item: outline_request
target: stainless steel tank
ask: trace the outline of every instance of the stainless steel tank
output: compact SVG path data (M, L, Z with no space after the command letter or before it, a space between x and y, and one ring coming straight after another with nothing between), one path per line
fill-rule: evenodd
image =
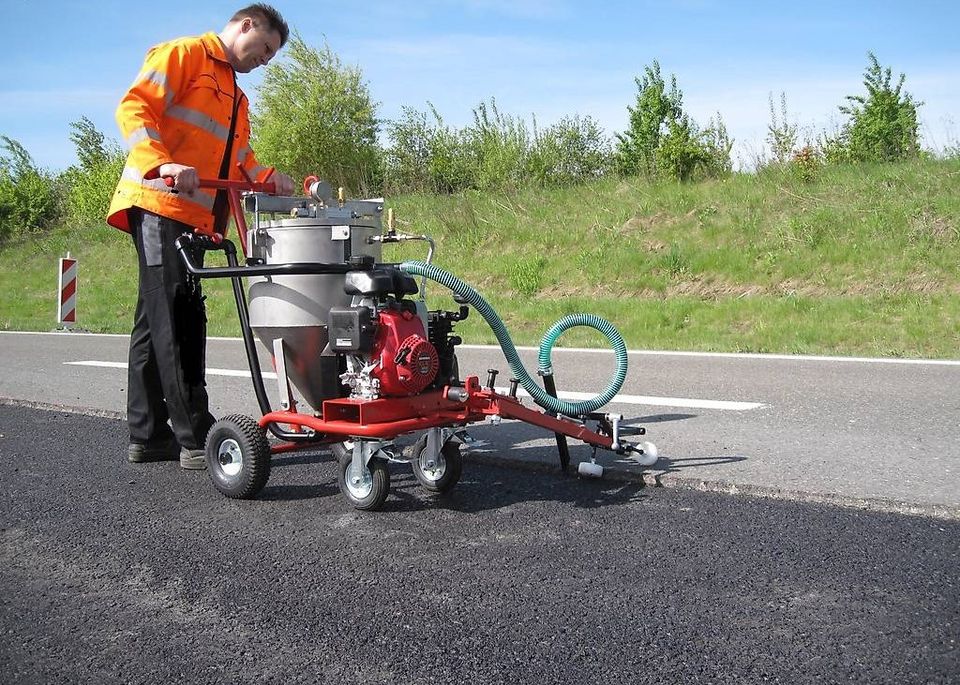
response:
M351 298L343 292L344 275L296 275L248 278L250 326L256 335L272 354L275 340L282 338L286 349L286 372L297 390L317 413L321 410L323 400L338 396L340 383L337 357L331 353L323 354L328 342L327 324L330 307L349 305ZM369 243L368 238L381 233L382 203L375 201L353 201L334 207L311 206L302 198L288 198L294 205L285 211L288 217L263 220L261 212L286 209L279 202L285 198L269 198L267 208L260 207L247 239L248 257L259 259L268 264L315 262L340 263L350 255L370 255L380 262L381 248L379 243Z

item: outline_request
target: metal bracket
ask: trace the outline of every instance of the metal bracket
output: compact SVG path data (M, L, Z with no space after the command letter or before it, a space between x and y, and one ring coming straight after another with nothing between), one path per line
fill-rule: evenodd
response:
M352 460L354 468L358 471L362 471L366 467L370 460L384 445L384 441L378 440L353 440Z
M294 401L291 386L286 371L286 361L285 346L283 338L276 338L273 343L273 351L278 383L280 401L281 407L285 410L290 410L294 405Z
M425 453L429 461L435 462L442 449L444 442L444 437L440 428L429 428L426 433L426 440Z
M620 423L623 419L623 414L606 414L605 417L609 422L612 428L612 442L611 449L619 452L622 448L620 441Z

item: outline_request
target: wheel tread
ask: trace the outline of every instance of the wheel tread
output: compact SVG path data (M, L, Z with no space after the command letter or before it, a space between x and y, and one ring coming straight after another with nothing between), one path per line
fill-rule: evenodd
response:
M258 494L267 483L270 473L270 447L264 430L257 421L248 416L240 414L231 414L220 419L211 429L207 439L208 444L215 431L226 425L232 424L245 444L240 445L244 458L242 477L243 487L238 490L226 490L219 485L215 476L215 464L207 463L216 487L225 496L237 499L249 499ZM208 462L213 460L210 453L208 453Z

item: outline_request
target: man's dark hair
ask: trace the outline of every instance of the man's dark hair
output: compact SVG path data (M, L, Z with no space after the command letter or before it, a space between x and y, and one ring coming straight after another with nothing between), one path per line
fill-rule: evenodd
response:
M289 35L289 28L286 22L277 10L273 7L264 3L255 3L239 10L231 17L230 22L241 21L246 18L250 18L256 21L262 21L266 23L270 29L279 33L281 40L281 47L287 42Z

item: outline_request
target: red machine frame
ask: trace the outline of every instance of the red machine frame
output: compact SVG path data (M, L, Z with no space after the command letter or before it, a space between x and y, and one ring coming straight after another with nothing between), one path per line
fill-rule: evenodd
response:
M289 410L271 410L264 387L248 317L246 300L240 278L245 276L344 273L359 266L347 264L323 264L239 265L232 244L222 235L184 235L177 244L189 272L200 277L228 277L232 280L251 372L262 415L257 424L284 441L269 447L272 454L290 452L308 444L317 445L355 438L388 440L416 431L464 426L493 416L520 420L546 429L556 435L562 470L566 471L570 461L565 438L571 437L598 448L621 451L617 433L610 420L614 415L595 413L590 415L607 434L593 431L578 421L526 407L516 398L516 383L511 384L510 394L497 393L493 385L493 374L484 388L476 376L467 376L462 386L450 386L415 396L372 399L339 398L323 401L321 416L299 413L294 402ZM200 187L226 191L243 250L246 255L246 224L240 192L275 193L274 183L258 183L248 179L243 181L219 180L200 180ZM223 251L227 254L228 268L202 268L194 265L189 248ZM544 377L547 394L557 396L552 377Z

